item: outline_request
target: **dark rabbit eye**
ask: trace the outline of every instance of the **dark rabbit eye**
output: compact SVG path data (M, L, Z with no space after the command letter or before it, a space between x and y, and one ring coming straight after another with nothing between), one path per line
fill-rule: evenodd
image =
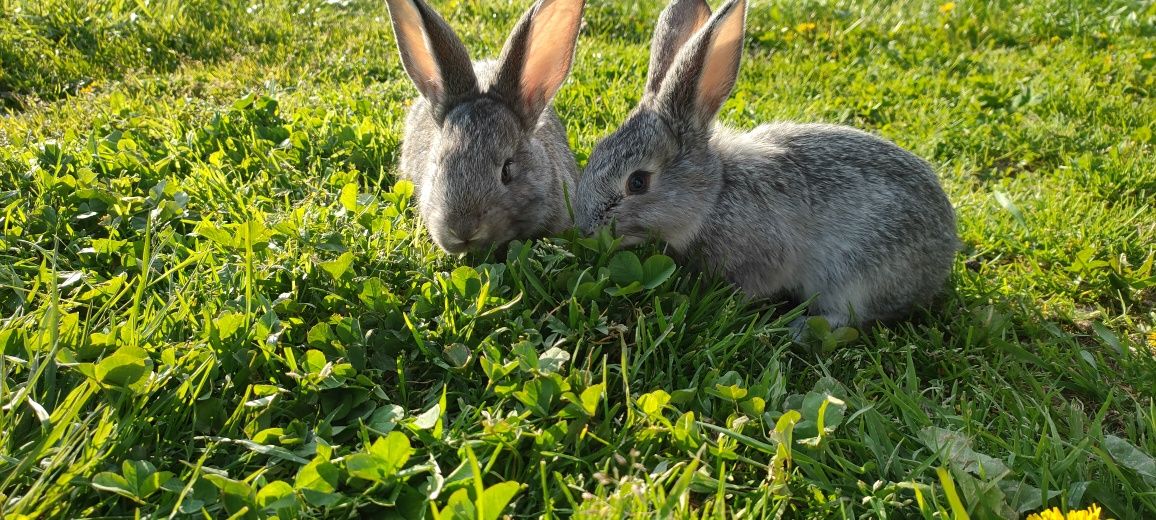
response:
M636 171L630 175L627 181L627 192L631 195L640 195L646 193L649 186L650 172L642 171Z
M502 169L501 178L501 182L504 184L509 184L512 179L511 172L511 168L513 164L513 160L509 158L504 164Z

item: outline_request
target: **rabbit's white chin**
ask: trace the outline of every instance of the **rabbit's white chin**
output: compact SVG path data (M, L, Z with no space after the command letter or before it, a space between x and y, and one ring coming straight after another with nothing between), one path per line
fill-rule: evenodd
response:
M435 243L443 250L452 255L457 255L469 252L472 248L472 244L468 244L464 242L456 240L451 240L439 241L435 240Z
M628 235L624 235L620 237L620 246L625 247L631 247L639 245L645 243L647 239L644 237Z

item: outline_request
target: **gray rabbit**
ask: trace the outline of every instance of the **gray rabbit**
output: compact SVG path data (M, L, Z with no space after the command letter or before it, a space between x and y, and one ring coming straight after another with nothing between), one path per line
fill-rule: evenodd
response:
M463 44L446 22L422 0L387 0L403 66L421 94L407 115L400 162L401 176L415 183L418 210L436 245L453 254L555 232L573 225L564 198L573 192L578 172L564 127L549 104L571 70L585 0L540 0L518 21L498 60L472 63Z
M743 133L715 124L715 117L734 86L742 57L746 1L731 0L713 16L704 0L673 0L660 17L652 43L649 75L640 104L614 133L597 144L578 187L575 203L576 222L587 234L611 222L627 246L653 236L664 241L681 257L705 271L721 275L752 297L788 297L801 301L814 297L808 312L825 317L834 327L898 319L939 292L950 272L958 246L953 209L929 164L894 144L853 128L819 124L770 123ZM801 334L801 320L794 325Z

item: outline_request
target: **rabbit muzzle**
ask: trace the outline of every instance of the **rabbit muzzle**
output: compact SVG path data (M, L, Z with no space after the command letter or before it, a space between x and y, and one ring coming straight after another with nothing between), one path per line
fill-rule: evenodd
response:
M436 244L446 251L452 254L459 254L488 247L493 243L495 238L491 232L492 226L487 225L485 218L481 215L454 215L446 217L439 226L439 230L431 230L431 234Z

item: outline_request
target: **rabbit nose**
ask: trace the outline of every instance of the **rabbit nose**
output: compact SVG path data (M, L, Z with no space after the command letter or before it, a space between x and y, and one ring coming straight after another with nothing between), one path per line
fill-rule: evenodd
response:
M449 226L450 233L456 238L468 246L473 241L477 240L479 234L480 224L480 219L476 218L460 218Z

